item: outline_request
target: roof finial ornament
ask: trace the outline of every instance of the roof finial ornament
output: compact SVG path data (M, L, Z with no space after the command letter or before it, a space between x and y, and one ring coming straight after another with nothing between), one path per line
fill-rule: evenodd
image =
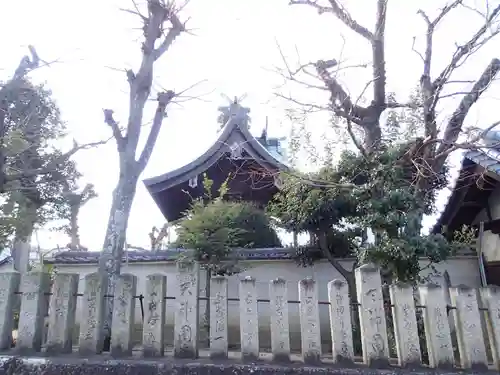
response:
M221 94L228 102L228 106L222 106L218 107L219 112L221 112L218 118L218 123L220 124L220 128L223 128L228 122L231 119L236 122L240 126L244 126L248 127L250 122L249 111L250 113L250 108L241 106L241 101L246 97L246 93L239 97L235 96L234 99L230 99L227 95Z
M265 125L265 126L262 132L261 137L261 138L266 145L267 143L268 125L268 116L266 116Z

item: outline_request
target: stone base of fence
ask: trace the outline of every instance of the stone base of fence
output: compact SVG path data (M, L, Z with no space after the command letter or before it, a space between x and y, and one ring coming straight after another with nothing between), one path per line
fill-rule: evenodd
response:
M199 359L195 360L180 359L158 360L128 359L112 360L104 356L86 359L68 356L59 357L55 358L0 356L0 375L43 375L47 374L56 375L124 375L142 375L146 374L165 375L248 375L252 374L267 375L283 375L287 374L300 375L417 375L436 375L436 369L424 368L413 368L409 369L393 368L377 369L365 367L344 367L337 365L306 366L302 363L296 363L292 362L285 365L270 364L262 361L257 361L253 363L243 363L227 359L218 361L211 359ZM466 374L485 375L493 373L489 371L474 371L450 370L442 373L447 375Z
M28 366L57 366L45 370L39 374L67 374L68 358L76 358L74 351L76 345L80 358L93 358L100 355L99 366L118 365L117 358L136 361L128 374L140 373L143 361L164 356L166 362L156 362L155 366L164 363L174 366L182 358L196 364L203 349L200 320L200 300L208 301L211 313L207 357L236 361L240 358L249 363L262 360L262 350L269 341L272 362L292 361L294 367L323 366L345 363L362 362L368 369L388 367L392 364L404 368L427 365L431 368L458 367L465 369L494 367L500 370L500 288L489 287L478 290L464 286L450 288L451 306L447 301L447 290L440 283L416 286L397 283L390 285L388 297L378 267L367 264L355 269L357 300L352 301L346 281L333 280L327 284L328 301L319 300L319 284L310 278L298 282L298 300L289 300L287 281L280 279L268 281L269 299L258 299L256 280L250 276L239 280L238 298L228 298L228 278L214 277L210 279L211 298L199 296L199 264L179 262L174 284L176 296L166 296L167 277L163 275L149 275L146 281L146 295L137 295L137 277L123 273L116 282L113 295L107 295L107 282L97 274L85 275L83 294L78 292L78 275L56 273L49 291L47 273L31 272L21 276L14 271L0 273L0 353L8 356L4 373L34 375ZM111 328L111 357L103 353L103 330L105 306L108 298L113 298L113 316ZM238 302L239 324L239 356L230 356L230 350L238 346L230 345L234 330L229 324L229 302ZM166 300L175 299L173 337L167 337L166 314ZM15 348L10 351L14 325L13 302L18 295L22 295ZM266 302L270 314L268 339L263 337L259 306ZM299 307L299 333L289 322L290 305ZM137 339L135 313L137 300L143 308L142 329ZM320 307L328 307L330 332L324 331L325 322L320 320ZM300 354L295 361L292 341L300 332ZM21 356L34 355L58 360L13 359ZM76 316L76 298L81 298L81 315ZM163 373L165 367L160 367L140 375ZM452 312L455 330L451 328L449 316ZM77 323L79 327L78 339L73 338ZM95 372L85 363L88 375ZM359 318L356 333L352 327ZM17 370L18 363L28 368ZM82 370L68 373L76 375ZM185 370L175 370L177 375Z

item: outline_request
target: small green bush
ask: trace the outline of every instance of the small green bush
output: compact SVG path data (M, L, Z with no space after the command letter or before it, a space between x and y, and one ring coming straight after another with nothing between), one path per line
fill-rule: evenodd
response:
M216 199L207 203L197 200L192 206L186 217L180 222L177 231L178 236L174 245L192 250L192 257L197 261L212 265L211 269L216 273L221 273L222 262L230 260L233 248L255 248L280 247L281 243L276 232L272 227L269 219L265 212L251 203L226 201L221 199Z

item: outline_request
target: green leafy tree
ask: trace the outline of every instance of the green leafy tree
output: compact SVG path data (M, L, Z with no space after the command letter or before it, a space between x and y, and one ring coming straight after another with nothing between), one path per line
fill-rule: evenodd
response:
M205 177L203 182L205 190L204 198L195 200L184 218L178 223L177 238L173 245L190 250L185 256L202 263L203 267L213 274L221 275L234 273L239 270L237 265L238 257L232 250L239 248L253 248L280 247L281 243L266 213L251 203L243 202L234 202L223 199L227 193L227 181L219 188L217 197L212 197L213 182Z
M237 250L243 248L281 247L281 243L276 232L272 226L269 218L263 210L250 203L229 201L224 199L228 191L228 181L230 177L217 189L217 196L213 195L214 190L213 182L205 174L203 182L205 193L202 198L194 200L184 218L179 221L177 229L177 239L171 246L187 249L179 257L178 261L183 262L199 261L202 268L206 270L206 297L210 298L210 279L212 275L231 275L242 271L240 260L243 260ZM210 307L207 303L204 316L205 320L204 325L208 331L210 319Z
M471 63L476 52L499 37L500 4L472 3L460 1L449 1L445 4L419 9L415 16L422 20L422 32L418 42L413 47L420 65L406 64L407 77L418 77L417 88L397 97L391 93L390 80L391 72L398 64L392 64L390 60L401 56L386 54L386 33L395 31L390 26L391 2L380 0L368 1L374 7L367 14L373 21L373 27L365 25L356 18L354 9L338 0L291 0L290 4L318 14L334 23L333 34L342 29L347 32L344 43L351 43L350 35L356 35L365 42L357 48L356 56L368 57L370 63L353 64L345 59L344 47L338 58L331 56L331 43L326 45L323 56L328 56L328 60L318 59L307 61L302 56L296 65L288 61L282 49L283 68L277 70L287 84L309 89L298 91L282 86L290 95L277 94L290 103L289 112L294 112L294 107L307 116L314 112L324 113L331 118L332 127L341 135L339 139L349 139L349 147L336 140L329 146L329 150L338 150L343 146L355 150L359 159L366 159L370 177L367 182L358 184L348 179L323 179L317 175L320 181L307 182L317 188L333 187L339 191L344 189L356 199L359 216L350 219L355 227L372 228L376 243L364 246L357 256L365 261L375 260L384 265L391 264L390 271L397 278L413 278L417 270L411 267L418 254L435 254L440 259L457 244L451 243L446 251L442 237L421 236L423 215L434 212L434 198L436 191L446 183L447 162L453 152L481 147L483 133L499 125L498 121L484 125L482 130L467 128L467 119L473 107L489 89L500 71L500 60L494 57L473 68L475 72L474 80L464 79L464 66ZM471 15L471 30L460 36L461 40L449 40L439 47L435 44L441 33L455 34L447 28L453 27L452 17L459 17L462 11ZM316 121L313 130L300 134L307 148L310 134L321 134ZM369 69L366 85L353 85L351 80L364 76L363 69ZM448 112L448 100L451 96L457 100L456 106ZM440 60L446 64L436 64L436 52L441 53ZM313 90L317 90L319 101L314 102ZM380 165L369 165L379 159ZM301 141L293 140L294 145L300 145ZM330 39L334 43L336 36L332 34ZM398 151L401 140L404 147ZM448 46L451 52L445 57ZM400 212L402 206L406 211Z
M278 218L281 225L288 230L311 233L314 237L311 246L299 249L297 255L301 264L307 265L321 258L326 258L348 282L353 296L354 284L353 272L343 267L338 259L353 255L360 262L373 262L379 264L389 278L404 281L417 281L420 271L419 258L426 257L431 265L441 261L460 246L467 246L471 239L463 237L450 244L441 234L424 236L420 234L420 222L422 215L434 212L435 193L446 184L446 170L433 183L432 189L423 194L417 194L417 187L411 183L417 172L408 156L414 146L414 142L400 143L384 147L379 151L363 156L353 152L344 152L337 164L312 174L287 176L283 186L269 206L269 213ZM371 228L375 238L372 243L366 241L366 228Z
M42 86L33 85L28 78L29 73L39 67L41 61L34 47L29 46L30 56L24 56L10 78L0 83L0 249L12 247L13 243L21 244L25 252L29 250L29 238L36 222L41 225L51 218L55 211L51 204L60 189L59 182L65 180L71 183L78 175L75 165L70 159L77 151L106 143L98 142L80 145L74 141L72 148L65 152L55 146L54 142L67 135L64 123L60 120L59 111L51 97L51 93ZM14 249L15 264L19 266L18 252ZM22 263L27 266L28 258Z
M40 138L44 139L46 148L52 150L51 157L44 158L44 161L27 168L27 164L23 160L23 169L19 170L12 158L17 158L20 152L28 155L27 150L33 138L37 139L39 130L33 124L44 122L56 123L59 119L59 111L55 103L47 98L52 94L41 86L34 86L28 79L29 73L38 68L41 61L34 47L29 46L31 56L26 55L21 60L10 79L0 82L0 193L10 192L19 187L21 180L40 176L60 170L62 165L71 159L78 151L90 148L106 143L108 141L101 141L83 144L73 141L73 146L67 151L57 150L50 141L62 136L61 127L46 128Z
M66 124L61 120L59 110L52 97L52 93L41 85L34 85L26 79L20 79L16 82L20 84L16 97L9 107L8 113L2 118L5 132L4 143L4 165L7 175L14 173L20 174L21 178L5 181L3 197L4 201L3 214L11 218L14 227L4 228L5 234L15 232L11 248L15 267L20 271L27 271L32 234L36 226L41 226L52 220L62 218L63 206L68 199L67 192L75 189L77 179L81 177L74 162L63 156L63 152L57 146L57 142L67 136ZM29 171L46 169L45 173L33 174Z

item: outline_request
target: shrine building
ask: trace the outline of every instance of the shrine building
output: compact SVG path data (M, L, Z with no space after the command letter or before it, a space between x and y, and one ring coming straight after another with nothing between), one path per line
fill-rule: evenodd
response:
M222 125L216 140L205 152L193 161L184 166L172 171L144 180L146 187L167 221L174 222L182 217L183 213L189 208L192 200L201 197L205 194L203 184L204 174L213 182L214 195L224 181L228 180L228 195L230 200L241 200L255 203L264 208L277 191L278 176L280 171L288 170L286 163L286 152L282 144L283 138L267 138L267 123L260 137L254 137L250 131L249 108L243 107L236 98L229 106L219 107L220 114L219 121Z

